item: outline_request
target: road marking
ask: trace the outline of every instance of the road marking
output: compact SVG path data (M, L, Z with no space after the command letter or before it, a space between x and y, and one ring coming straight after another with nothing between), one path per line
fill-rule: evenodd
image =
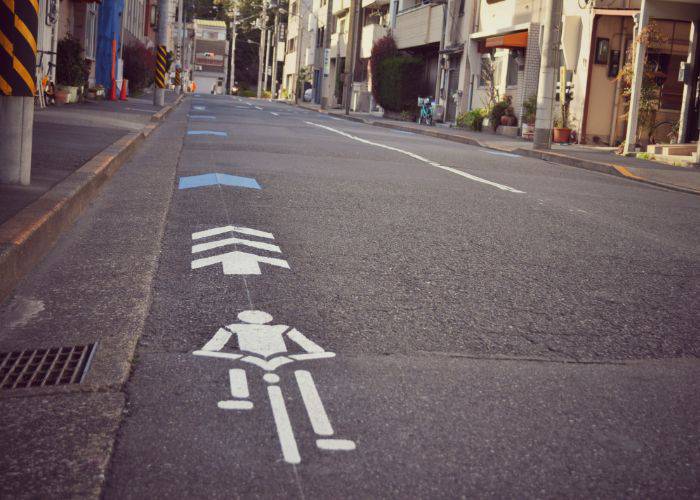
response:
M313 429L316 434L323 436L331 436L334 432L310 372L303 370L295 370L295 377Z
M611 164L619 173L626 177L634 179L641 180L642 178L632 173L625 167L620 165L612 164Z
M235 360L242 358L244 356L230 353L223 353L211 351L201 350L197 350L193 352L193 355L200 356L218 358L226 359Z
M288 463L297 464L301 462L298 446L280 386L280 376L274 372L278 367L299 360L321 359L335 356L335 353L325 351L301 332L284 324L270 324L274 317L264 311L256 310L246 310L239 313L237 317L239 322L228 325L224 328L219 328L212 338L194 355L218 357L234 356L241 361L265 370L262 380L268 384L267 391L284 460ZM305 409L313 430L317 437L332 436L334 431L310 371L295 369L294 374ZM241 410L253 409L253 402L247 400L250 396L247 373L242 369L234 368L228 370L230 391L234 400L218 401L218 408L226 410L232 409ZM342 439L317 439L317 446L323 450L354 450L356 446L353 441ZM228 352L221 352L235 334L235 348L244 354L240 355ZM295 344L293 348L288 347L288 340ZM304 354L289 354L300 351Z
M204 106L198 106L196 105L191 107L195 110L202 111L206 109L206 107Z
M255 106L255 109L262 110L263 110L263 108L259 106Z
M228 226L224 226L202 231L196 232L192 234L192 239L195 240L230 232L235 232L247 235L270 239L274 239L274 235L271 233L250 228L230 225Z
M356 449L356 446L354 442L350 440L338 439L318 439L316 442L318 448L324 450L332 450L330 451L338 450L351 451Z
M489 154L500 156L510 157L515 158L521 158L521 156L519 155L504 152L496 151L485 149L484 151Z
M247 401L225 400L227 401L219 401L217 404L218 408L226 410L251 410L253 407L253 402Z
M442 165L432 161L422 156L402 149L367 140L328 126L306 121L305 123L330 131L360 142L400 153L408 156L437 168L447 171L471 180L492 186L502 190L518 194L524 194L524 191L518 190L509 186L501 184L464 172L452 167Z
M274 252L281 253L280 247L276 245L264 242L232 237L221 240L198 244L192 246L192 253L197 253L220 247L231 245L242 245Z
M191 264L191 269L197 269L218 264L222 265L224 275L262 275L260 264L264 263L273 266L290 269L288 262L284 259L264 257L249 253L239 251L235 251L219 255L193 260Z
M279 114L275 112L271 112L269 113L275 116L279 116Z
M246 110L250 108L246 106L235 106L235 109L242 109Z
M301 460L289 417L284 401L280 387L275 385L270 385L267 390L277 430L284 461L293 464L299 464Z
M336 117L330 116L327 117L333 120L340 121L342 121L342 119Z
M192 176L184 176L179 178L179 190L216 185L222 185L255 189L261 189L261 187L254 178L244 177L218 173L210 173Z
M187 135L211 135L216 136L227 137L227 133L225 132L218 131L200 130L189 130L191 131L187 131Z
M273 266L290 269L288 262L283 259L261 256L236 250L231 252L193 260L191 264L191 269L197 269L218 264L222 265L223 273L227 275L261 275L261 264L267 264ZM229 245L243 245L263 250L281 253L281 249L276 245L258 241L228 237L220 240L192 245L192 254ZM211 236L234 232L271 239L275 239L271 233L235 226L227 226L198 232L192 234L192 239L196 240Z
M237 368L229 369L230 388L231 394L234 398L245 399L249 398L249 390L246 373L244 369Z
M206 120L215 120L216 118L215 116L209 115L189 115L189 118L195 120L199 119Z

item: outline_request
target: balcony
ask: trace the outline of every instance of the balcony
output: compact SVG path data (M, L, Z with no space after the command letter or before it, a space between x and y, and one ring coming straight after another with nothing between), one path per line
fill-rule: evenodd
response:
M341 57L345 57L346 53L346 33L336 33L331 36L330 58Z
M370 7L374 8L378 8L385 5L389 5L390 4L390 0L362 0L362 8Z
M362 28L361 43L360 58L365 59L370 57L373 44L376 40L387 35L388 29L378 24L370 24Z
M402 49L440 42L442 25L443 7L440 5L433 6L429 5L419 5L419 6L399 12L396 18L396 27L394 35L398 48Z
M345 11L349 10L350 4L350 0L334 0L332 8L333 8L332 13L333 15L337 15L341 14Z

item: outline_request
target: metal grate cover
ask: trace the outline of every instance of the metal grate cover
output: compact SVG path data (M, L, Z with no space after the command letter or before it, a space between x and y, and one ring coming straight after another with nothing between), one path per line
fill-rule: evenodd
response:
M82 345L0 353L0 389L13 389L81 383L86 375L95 350L95 344Z

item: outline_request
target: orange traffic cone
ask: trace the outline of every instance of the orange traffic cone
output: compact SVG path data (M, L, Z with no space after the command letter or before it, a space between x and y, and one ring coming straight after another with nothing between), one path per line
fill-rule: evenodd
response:
M114 101L118 100L117 99L116 90L116 82L113 78L111 87L110 89L109 100Z
M125 101L127 100L127 96L128 80L123 78L122 83L120 95L120 100Z

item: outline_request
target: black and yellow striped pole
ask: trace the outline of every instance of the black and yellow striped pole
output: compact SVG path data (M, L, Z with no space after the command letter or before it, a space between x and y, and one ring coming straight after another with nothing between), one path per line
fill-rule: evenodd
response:
M38 15L39 9L38 0L0 0L0 124L0 183L17 183L28 185L30 178L34 98L36 91L36 66Z
M181 70L178 66L175 71L175 85L176 89L180 90L181 84Z
M166 89L166 65L167 51L166 46L160 45L157 52L155 74L155 83L157 88L162 89Z

